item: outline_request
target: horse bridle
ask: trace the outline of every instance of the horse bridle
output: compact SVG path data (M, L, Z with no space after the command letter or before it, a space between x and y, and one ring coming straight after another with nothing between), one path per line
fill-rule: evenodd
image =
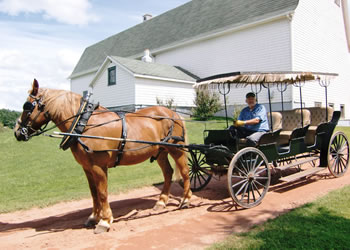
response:
M45 108L45 104L43 103L42 98L38 98L32 95L28 95L35 100L33 102L27 101L24 103L23 108L23 112L26 112L26 116L24 120L19 123L20 127L20 133L25 137L25 141L30 139L30 137L40 135L43 130L47 127L48 123L51 119L51 118L48 112L46 111L44 115L46 119L46 120L45 124L38 129L33 129L32 125L38 118L41 113L44 112ZM38 111L39 111L29 124L29 119L36 106L38 106ZM29 132L30 131L33 133L29 134Z

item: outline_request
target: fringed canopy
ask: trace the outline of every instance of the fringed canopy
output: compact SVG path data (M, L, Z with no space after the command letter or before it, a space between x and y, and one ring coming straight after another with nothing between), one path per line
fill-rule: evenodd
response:
M279 83L294 84L297 82L302 81L302 82L319 80L324 81L329 81L339 75L338 74L332 73L308 72L296 72L290 71L288 72L236 72L225 74L217 75L202 79L198 80L195 88L207 86L211 86L225 83L228 84L233 84L243 86L243 87L250 84L277 84Z

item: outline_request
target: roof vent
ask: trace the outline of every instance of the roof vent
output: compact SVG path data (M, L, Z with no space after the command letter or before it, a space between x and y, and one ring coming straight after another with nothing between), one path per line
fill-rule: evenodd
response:
M147 14L143 15L143 20L144 22L149 20L152 19L153 16L150 14Z
M144 56L142 57L142 61L144 62L151 63L153 62L153 58L151 54L149 49L146 49L144 52Z

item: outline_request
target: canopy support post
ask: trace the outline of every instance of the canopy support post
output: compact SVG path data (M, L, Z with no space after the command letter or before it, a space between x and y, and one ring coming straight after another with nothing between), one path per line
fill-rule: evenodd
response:
M304 127L303 124L303 105L302 92L302 88L300 84L299 88L300 100L301 114L301 125L302 129Z
M283 93L287 90L287 84L285 83L281 83L283 82L279 83L278 82L277 87L278 90L281 94L281 98L282 112L284 112L284 97Z
M302 88L305 84L306 79L304 77L304 82L302 82L302 79L296 79L293 83L294 86L299 88L300 101L301 117L301 125L302 129L304 127L303 120L303 105L302 92Z
M268 90L269 105L270 119L270 128L272 132L273 130L273 125L272 110L271 95L270 89L270 85L269 82L267 86Z
M229 127L228 120L227 102L227 98L226 97L230 92L230 87L229 83L227 88L226 90L225 83L223 83L222 86L222 88L220 84L218 85L218 89L220 94L223 95L224 99L225 115L227 128Z
M258 104L258 94L262 91L262 87L260 83L259 86L259 88L256 84L251 84L251 88L252 92L254 92L256 96L256 100Z
M323 82L320 78L319 80L319 84L320 86L325 88L325 94L326 110L326 117L325 119L327 123L328 121L328 88L330 84L330 81L324 80Z

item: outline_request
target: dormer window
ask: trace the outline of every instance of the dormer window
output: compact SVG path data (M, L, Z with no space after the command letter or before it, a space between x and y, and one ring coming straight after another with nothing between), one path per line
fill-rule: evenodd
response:
M341 7L341 0L335 0L335 4L339 7Z
M116 85L116 66L113 67L109 68L108 69L108 86Z

